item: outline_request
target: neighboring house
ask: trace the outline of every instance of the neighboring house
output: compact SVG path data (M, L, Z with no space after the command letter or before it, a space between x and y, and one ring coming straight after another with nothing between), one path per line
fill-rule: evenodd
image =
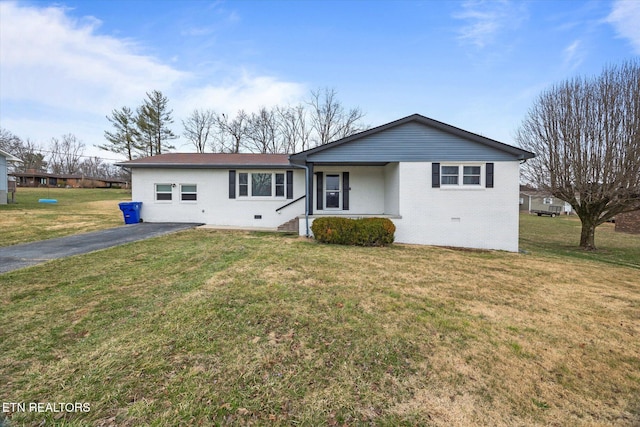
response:
M615 231L638 234L640 234L640 210L636 210L634 211L616 215L615 220Z
M534 189L522 188L520 190L519 201L520 211L526 211L530 212L535 211L549 211L552 206L558 208L560 212L567 215L572 213L572 208L570 204L556 197L554 197L545 192L538 191Z
M40 171L29 171L25 172L14 172L11 175L17 178L17 185L27 187L57 187L88 188L100 188L127 187L129 183L125 180L117 179L106 179L89 177L77 174L56 174Z
M132 200L142 202L141 218L151 222L200 222L219 226L264 227L275 228L287 222L297 222L300 235L307 235L314 219L321 216L342 216L355 218L373 216L390 218L396 226L395 242L518 251L518 218L519 164L535 154L416 114L313 149L291 155L267 154L166 154L119 163L132 170Z
M11 190L15 191L15 187L9 183L8 168L10 162L21 162L20 159L0 149L0 204L7 204L9 191Z

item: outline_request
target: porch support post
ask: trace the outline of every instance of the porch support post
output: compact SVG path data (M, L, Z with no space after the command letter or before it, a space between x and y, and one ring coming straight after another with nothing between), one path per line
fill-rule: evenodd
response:
M309 215L313 215L313 198L314 188L313 184L314 172L314 164L307 161L306 165L308 169L307 180L307 192L306 196L307 210Z

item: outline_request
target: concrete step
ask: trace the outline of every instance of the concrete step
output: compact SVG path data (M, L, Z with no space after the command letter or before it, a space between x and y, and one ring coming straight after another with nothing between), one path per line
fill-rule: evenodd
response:
M299 232L299 219L300 218L296 217L284 223L277 227L278 232L279 231L292 232Z

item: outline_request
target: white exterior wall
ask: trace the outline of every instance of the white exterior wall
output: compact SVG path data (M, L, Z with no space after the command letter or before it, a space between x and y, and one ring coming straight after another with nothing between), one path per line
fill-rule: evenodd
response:
M431 188L431 162L407 162L398 164L390 164L385 167L385 179L380 188L384 188L385 194L379 195L384 201L385 212L396 226L395 241L400 243L485 249L494 249L518 252L518 242L519 216L518 209L519 183L519 162L494 162L494 188L485 188L485 173L483 164L481 175L481 185L477 187ZM335 215L358 217L358 213L351 211L335 211ZM300 234L304 236L306 228L301 219L300 224ZM398 212L392 212L396 208L393 200L398 200ZM469 162L470 166L481 164L477 162ZM309 221L309 228L313 223L313 216ZM354 196L354 186L350 196ZM317 212L326 215L327 211ZM456 164L467 164L461 161Z
M314 178L314 214L325 215L340 215L344 214L355 215L385 214L385 171L383 166L316 166L313 172L323 172L323 179L326 179L326 174L339 174L342 182L342 172L349 172L349 186L351 189L349 193L349 211L342 210L342 192L341 195L340 208L327 209L325 203L323 202L324 209L320 210L316 209L316 184ZM326 185L322 186L326 191Z
M399 163L390 163L384 168L385 176L385 208L384 213L390 215L399 215L400 210L399 199L399 188L400 184L399 175Z
M469 165L482 165L481 185L476 187L431 188L431 162L411 162L391 163L385 166L317 166L316 170L324 174L349 172L350 184L350 209L314 209L314 215L342 215L355 217L362 216L389 215L396 226L396 242L433 245L517 251L519 223L518 201L519 193L519 162L494 162L494 188L485 188L484 163L473 162ZM304 199L299 201L277 213L277 209L304 195L305 183L304 170L294 168L294 199L278 198L240 198L236 187L236 199L229 199L229 169L158 169L134 168L132 176L133 201L142 201L141 218L148 222L196 222L220 226L261 227L274 228L297 216L301 217L299 234L305 234ZM171 201L155 201L155 184L175 184ZM180 201L180 184L197 184L197 202ZM236 170L240 172L285 172L282 170ZM261 215L262 219L256 219L254 215ZM316 193L314 184L314 207Z
M511 162L494 162L494 188L485 188L484 183L485 170L483 165L481 176L481 185L476 188L469 187L449 188L442 186L438 188L431 188L431 162L400 163L400 219L392 219L396 226L396 242L448 246L518 251L519 214L518 209L519 185L519 161Z
M134 168L132 172L132 200L142 202L140 216L146 222L192 222L223 226L258 227L274 228L282 224L304 212L304 199L278 213L275 210L304 195L305 184L304 177L304 170L294 169L293 200L284 197L256 198L238 197L238 179L236 179L236 199L229 199L229 169L174 169ZM174 184L171 201L155 201L155 184ZM197 201L180 201L180 184L197 184ZM285 170L245 170L237 169L237 172L272 172L285 173ZM261 215L262 219L255 219L254 215Z
M7 204L8 186L8 181L7 162L6 157L0 153L0 204Z

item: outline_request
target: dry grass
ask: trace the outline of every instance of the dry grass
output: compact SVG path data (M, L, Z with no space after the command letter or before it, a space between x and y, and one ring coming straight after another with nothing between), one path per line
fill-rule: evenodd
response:
M385 249L326 246L296 238L267 234L194 230L0 275L2 311L0 315L0 393L4 401L91 402L91 413L81 414L11 414L14 423L66 422L70 425L250 425L422 425L445 426L490 425L630 425L640 424L640 269L603 262L545 253L529 255L396 245Z
M109 228L123 224L122 213L118 206L118 202L130 200L131 196L129 190L105 189L20 188L16 194L16 204L0 205L0 227L3 231L0 235L0 246L5 246L28 242ZM37 201L42 198L59 200L57 204L42 204Z

